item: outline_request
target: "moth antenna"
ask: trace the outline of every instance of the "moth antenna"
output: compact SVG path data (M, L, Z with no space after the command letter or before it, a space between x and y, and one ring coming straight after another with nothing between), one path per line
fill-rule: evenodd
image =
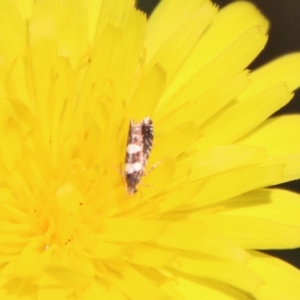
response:
M165 157L165 158L159 161L150 167L147 172L144 173L143 176L146 176L150 173L157 167L166 160L167 160L167 157Z

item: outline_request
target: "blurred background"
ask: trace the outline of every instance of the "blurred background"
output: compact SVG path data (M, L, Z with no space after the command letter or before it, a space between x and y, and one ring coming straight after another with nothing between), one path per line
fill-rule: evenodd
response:
M256 60L249 67L249 69L254 69L271 60L281 55L292 52L300 51L300 0L286 0L282 1L266 0L253 0L248 2L254 3L257 7L270 21L269 40L266 47ZM300 269L300 248L296 249L290 250L277 250L263 251L271 255L276 256L292 264ZM276 115L292 113L300 113L300 88L295 94L295 96L289 104L276 113ZM159 1L157 0L138 0L137 6L149 15L152 11ZM295 181L280 185L280 187L286 189L298 192L300 193L300 180ZM218 4L220 8L234 1L226 0L213 0L214 3ZM299 140L294 142L300 142L300 136Z

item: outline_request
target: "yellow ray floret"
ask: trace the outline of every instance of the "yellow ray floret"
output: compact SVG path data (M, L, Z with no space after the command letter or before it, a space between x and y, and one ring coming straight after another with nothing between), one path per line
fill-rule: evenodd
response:
M245 2L236 2L221 9L208 0L162 0L149 18L134 6L134 0L39 0L0 0L0 183L0 299L113 300L176 299L252 300L299 299L299 272L287 264L257 252L252 249L268 249L295 248L300 246L299 195L291 192L268 188L273 185L300 178L300 119L298 115L271 117L274 112L289 102L300 85L300 55L296 53L279 58L256 70L246 70L267 43L268 22L254 6ZM153 122L154 140L149 144L149 133L143 126L138 134L140 141L128 141L129 122L142 123L147 117ZM126 179L129 173L134 177L137 170L139 175L135 194L127 194ZM128 169L128 152L132 159Z

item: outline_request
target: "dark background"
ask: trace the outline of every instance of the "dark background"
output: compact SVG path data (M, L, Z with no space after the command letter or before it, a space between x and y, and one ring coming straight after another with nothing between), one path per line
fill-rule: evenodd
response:
M271 24L269 34L269 40L265 49L253 63L249 68L253 69L283 54L291 52L300 51L300 0L251 0L269 20ZM300 269L300 248L292 250L280 250L264 251L270 254L279 257ZM300 113L300 89L295 94L295 96L289 104L275 114ZM149 15L159 1L157 0L138 0L138 7ZM283 188L298 192L300 193L300 180L295 181L280 185ZM212 0L221 7L233 2L229 0Z

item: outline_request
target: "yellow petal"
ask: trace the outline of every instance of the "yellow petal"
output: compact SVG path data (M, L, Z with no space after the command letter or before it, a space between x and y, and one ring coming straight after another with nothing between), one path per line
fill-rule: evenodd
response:
M133 263L139 265L148 267L153 268L162 268L166 266L169 266L171 262L174 258L176 254L172 251L169 251L165 249L161 249L141 244L137 246L133 248L133 249L128 256L128 260Z
M254 189L271 185L273 185L297 179L300 177L300 154L295 155L290 155L275 157L271 157L265 162L258 165L246 167L240 169L236 169L226 172L214 175L202 180L198 183L202 188L197 196L190 202L192 208L197 202L197 206L204 206L234 197ZM215 189L216 186L223 187L219 189Z
M51 157L51 163L54 167L56 165L59 159L57 155L61 150L66 141L66 136L72 135L73 129L73 116L72 109L75 105L72 95L74 92L75 86L74 77L71 66L68 60L61 58L57 60L55 71L57 78L54 82L52 88L52 99L48 111L50 123Z
M90 242L86 241L85 242L85 247L88 255L93 258L98 259L108 259L119 256L120 255L125 251L126 247L126 245L113 243L104 242L104 241L98 239L98 241L96 236L92 236L92 240Z
M160 109L164 108L167 112L175 108L189 99L194 98L202 93L218 84L235 76L245 69L263 47L266 42L266 36L262 33L258 27L252 27L240 35L234 40L214 58L210 61L206 61L204 65L199 66L199 56L193 56L187 60L193 67L192 70L188 69L184 72L178 72L176 77L168 87L162 97L160 104L161 105Z
M38 289L37 296L38 294L38 299L52 300L53 299L62 300L66 299L68 292L65 290L58 287L54 287L52 284L52 286L46 287L40 287L42 288Z
M247 135L243 137L239 140L239 144L250 145L258 145L266 147L268 149L268 153L273 156L289 154L296 154L300 152L300 142L297 142L297 140L300 135L300 115L285 115L287 116L274 117L267 120L256 129L252 131Z
M80 217L80 204L84 201L82 196L77 189L70 184L66 184L63 186L61 186L56 195L57 206L57 214L55 219L56 233L58 238L62 243L66 243L71 236L73 235L75 230L78 225Z
M232 216L243 216L254 217L271 220L275 222L291 225L300 226L299 214L300 208L300 198L299 194L284 190L276 189L264 189L256 190L224 202L224 209L221 214Z
M251 86L242 93L239 97L239 99L247 98L268 87L281 82L285 82L290 90L292 91L296 89L300 86L299 74L300 66L300 53L295 53L283 56L274 60L252 72L250 76L252 82Z
M243 136L251 130L255 128L273 113L281 107L288 103L288 101L292 99L292 95L287 88L286 84L280 83L265 90L241 102L234 103L229 109L221 112L213 117L212 120L203 125L203 131L204 137L196 143L203 149L203 148L217 144L225 144L230 143ZM235 117L241 115L245 116L242 118Z
M30 17L32 12L32 8L34 1L35 0L28 0L24 1L15 1L15 5L17 6L20 13L22 17L24 24L26 24L26 23Z
M146 116L152 117L153 112L155 109L163 91L165 87L166 77L165 71L156 64L142 79L137 90L135 92L131 100L128 110L130 113L128 114L131 119L138 120L142 120Z
M154 120L160 131L167 131L182 124L189 122L193 122L197 125L203 124L204 122L229 103L242 91L250 84L247 72L244 71L226 80L224 80L211 88L201 93L196 95L197 91L191 89L189 94L186 93L187 86L172 97L172 104L179 105L179 106L172 110L164 104L161 109L157 109L155 113Z
M132 219L120 219L114 218L116 219L108 219L103 225L101 229L99 236L102 240L106 241L127 242L142 241L144 242L154 240L164 229L167 223L163 222L158 222L146 220L139 220L131 218ZM124 229L128 234L124 235Z
M38 297L37 299L53 300L52 299L62 300L66 299L67 295L68 295L68 291L58 287L50 286L48 287L43 287L39 288L37 293Z
M25 25L22 20L19 12L17 8L13 2L8 0L1 0L0 5L0 17L1 21L0 42L0 65L4 65L8 70L13 62L13 61L25 54L26 45Z
M300 243L300 222L299 218L300 210L300 203L298 194L282 190L272 189L254 191L226 201L219 203L217 208L209 214L201 211L189 211L170 215L174 221L180 221L184 220L204 223L210 228L233 240L243 248L254 249L271 249L292 248L299 247Z
M285 225L277 221L272 221L267 217L263 218L242 216L234 215L236 216L228 215L225 216L221 215L204 215L197 216L198 221L202 222L214 230L233 240L243 248L248 249L272 249L295 248L300 246L300 226Z
M52 69L55 62L57 45L56 36L57 29L56 26L56 19L55 10L56 2L49 2L45 1L45 3L35 2L33 9L32 16L29 26L30 40L30 49L32 73L33 77L33 83L34 91L30 91L34 107L32 108L38 119L42 133L43 141L46 145L49 140L49 134L50 130L48 114L48 105L47 105L49 98L50 87L52 76Z
M49 266L45 269L46 274L59 286L65 289L75 289L79 287L84 287L94 276L94 267L92 263L84 261L81 259L74 264L78 267L78 271L72 270L59 266L55 265Z
M266 300L281 299L298 300L300 297L300 291L299 286L300 278L300 274L299 270L280 260L276 258L257 252L251 251L252 258L248 261L247 267L256 273L259 273L261 278L264 280L265 284L264 283L258 291L256 297L259 299Z
M282 165L282 172L281 177L279 180L269 184L267 185L272 185L281 183L298 179L300 178L300 154L293 154L289 155L285 155L272 157L269 159L269 163L266 163L266 165Z
M193 123L189 121L189 123L178 126L174 128L166 133L160 133L160 127L157 128L157 135L154 140L154 146L151 155L149 165L152 162L156 163L160 160L172 158L176 158L184 152L186 148L191 146L197 138L199 134Z
M189 181L191 182L209 177L216 174L231 170L265 162L268 158L266 150L261 147L254 147L243 145L244 146L231 145L226 146L216 146L203 151L196 152L183 159L177 163L177 169L174 176L175 180L186 175L187 169L188 167L190 171Z
M147 28L146 45L148 51L148 55L150 59L153 54L163 42L167 40L170 35L174 32L183 24L187 23L197 12L208 0L194 0L184 3L180 1L176 1L176 5L174 5L174 1L167 0L160 2L160 3L152 14L148 22ZM186 12L183 15L182 11Z
M167 247L172 247L172 248L190 251L194 251L227 260L241 262L247 260L247 254L235 244L212 231L198 223L176 222L169 222L165 230L156 239L157 244Z
M166 99L176 91L179 85L180 86L195 74L199 69L203 69L208 64L213 64L221 58L223 67L226 67L226 73L234 71L236 67L242 67L239 70L245 69L264 47L267 39L265 35L267 30L268 24L264 17L260 14L254 6L246 2L236 2L226 7L219 12L209 28L199 41L172 82L164 97ZM198 89L207 88L207 85L214 79L220 79L221 72L224 79L224 74L220 65L219 68L212 74L209 72L198 81ZM231 56L225 54L230 50Z
M240 36L251 28L258 26L262 33L266 34L269 26L268 22L256 7L252 4L248 2L234 2L236 3L231 3L223 8L219 11L205 35L199 41L199 43L194 51L193 55L197 55L199 59L199 66L210 61L226 48ZM239 27L235 25L239 23ZM209 47L210 51L206 51Z
M80 122L83 117L82 113L83 109L87 109L97 122L101 130L102 140L106 140L105 144L116 143L110 139L115 139L115 136L125 136L128 126L122 126L122 131L120 134L120 122L124 120L119 117L123 110L125 101L129 101L133 79L135 75L136 68L140 55L142 45L146 22L145 16L138 11L132 10L130 14L123 30L115 28L109 25L104 28L99 35L94 51L95 51L86 76L83 85L79 100L76 109L76 117L74 121ZM118 150L115 154L110 147L102 150L106 161L108 160L107 156L119 158L121 155ZM116 132L109 131L107 127L109 123ZM113 110L114 114L108 114L107 110Z
M22 252L19 256L14 266L14 276L25 279L35 279L39 277L45 270L46 266L51 262L52 251L47 250L43 243L37 242L32 242L27 244L24 248Z
M261 279L243 265L219 261L211 261L208 259L201 261L200 259L196 259L184 257L177 257L171 265L170 268L175 269L181 272L203 278L218 280L226 283L239 289L251 294L255 294L262 283Z
M201 188L197 196L189 200L190 207L194 208L197 207L202 207L226 200L254 189L282 182L283 178L282 170L283 164L274 163L267 166L252 166L236 169L211 176L198 182L198 184ZM220 188L216 188L217 185Z
M112 280L116 287L120 289L129 299L136 300L141 300L141 290L143 295L147 295L148 299L158 300L162 299L166 296L163 291L156 286L153 281L151 281L149 277L139 272L133 268L129 267L123 272L121 276L117 276Z
M97 41L102 31L108 24L113 27L121 29L126 25L128 18L131 14L134 6L134 0L122 0L116 1L104 0L100 0L98 5L94 3L95 4L89 4L90 8L89 9L90 15L91 13L92 18L89 24L91 29L90 33L90 37L92 41ZM100 11L95 9L100 8L98 7L102 7ZM90 2L95 2L94 0Z
M20 120L24 119L24 115L31 115L31 120L33 120L33 115L32 115L34 104L32 100L30 92L31 92L27 82L28 72L23 62L21 57L17 57L11 67L10 71L7 78L7 91L10 97L15 100L11 100L12 104L15 104L15 112L19 112L18 116ZM33 126L30 126L32 130ZM33 125L33 123L30 124Z
M88 20L87 9L85 1L79 0L74 1L70 0L68 1L60 1L58 20L58 55L60 56L69 58L70 61L73 68L77 67L78 64L83 55L88 49Z
M169 83L180 69L186 58L204 31L211 22L217 12L217 8L211 3L207 1L202 4L199 8L190 18L189 21L184 23L178 28L169 36L167 36L161 41L162 43L154 54L155 49L155 45L151 44L151 34L146 36L145 45L147 49L146 63L148 68L155 64L159 64L168 73L167 82ZM170 35L169 31L162 32L165 28L167 22L170 22L170 18L164 18L164 23L163 27L159 29L159 33ZM197 4L190 1L184 5L183 9L186 11L188 5L201 5L200 0ZM158 10L172 2L169 1L165 1L159 5ZM152 18L155 18L156 10L153 15L150 16L150 24ZM159 39L157 31L153 37L154 38ZM179 21L176 17L176 23Z
M84 290L80 297L83 300L97 299L102 300L106 300L104 299L111 300L124 300L128 299L122 292L115 288L108 287L104 285L101 285L98 280L94 279Z
M199 278L195 279L194 277L188 278L190 277L179 277L177 280L177 286L180 292L184 295L185 299L194 299L195 295L201 295L201 297L205 299L224 300L253 300L253 297L247 294L246 294L239 290L234 288L229 285L211 280Z

